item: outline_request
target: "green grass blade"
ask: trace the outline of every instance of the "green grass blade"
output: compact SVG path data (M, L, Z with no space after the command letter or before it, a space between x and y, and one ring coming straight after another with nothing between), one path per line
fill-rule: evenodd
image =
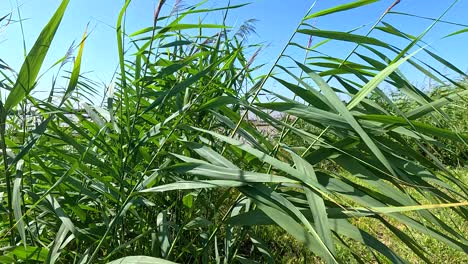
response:
M314 252L325 259L329 263L338 263L331 251L327 247L310 223L300 211L290 202L285 198L264 185L257 184L252 187L244 187L240 190L253 199L258 201L257 206L275 222L299 240L303 242ZM295 219L299 219L298 223Z
M173 262L166 260L158 258L146 256L128 256L110 262L107 264L175 264L175 262Z
M330 102L332 102L335 108L346 120L349 124L359 135L372 152L380 162L384 165L387 170L393 174L395 173L391 165L387 159L373 141L356 120L344 104L328 84L319 76L306 66L300 63L296 62L318 85L325 95Z
M423 37L436 25L439 21L455 4L459 0L453 0L452 3L439 17L416 38L408 45L403 49L401 51L395 58L392 62L391 64L395 63L395 62L400 60L401 58L405 56L408 51L419 42L420 42Z
M374 115L362 115L355 118L362 120L367 120L379 122L385 124L400 126L413 127L419 130L418 132L426 133L431 135L450 139L456 141L461 141L461 143L468 140L468 133L456 133L449 130L436 127L419 122L413 121L409 124L407 120L401 117L394 116Z
M381 71L365 85L360 89L358 93L354 96L348 104L347 108L352 109L356 106L368 95L382 82L392 73L396 70L405 62L418 53L422 49L420 49L405 57L401 59L396 62L391 64Z
M464 28L464 29L459 30L449 34L444 37L445 38L446 38L457 35L462 34L468 32L468 28Z
M313 189L325 194L329 192L319 184L311 179L306 175L299 171L295 169L288 164L250 146L237 140L231 138L217 133L212 131L193 127L191 128L211 135L227 143L243 150L258 158L258 159L271 165L297 179L303 182Z
M182 190L205 189L215 188L230 187L240 187L245 185L246 183L236 181L224 180L206 180L204 181L180 181L173 183L162 185L155 187L144 189L138 192L139 194L164 192L176 190Z
M25 224L22 217L23 217L21 206L22 199L21 190L23 171L24 160L20 160L17 164L16 169L16 177L14 181L12 195L12 199L13 211L16 222L16 226L24 245L25 250L27 246Z
M305 17L304 20L308 20L309 19L327 15L344 11L356 8L373 3L378 1L380 0L359 0L352 2L336 6L335 6L331 8L314 13Z
M47 262L48 263L54 264L57 260L59 257L62 250L61 249L67 244L63 245L63 242L64 244L66 238L69 231L65 224L61 224L59 229L53 242L53 246L51 250L49 250L49 252ZM68 238L73 238L72 235Z
M70 0L63 0L55 13L41 32L35 43L26 58L18 74L17 80L13 88L7 98L4 105L5 112L8 112L26 97L31 91L35 85L36 79L53 39L61 21Z
M330 39L338 40L360 44L366 44L378 46L386 48L390 48L390 45L378 39L355 34L348 33L337 31L316 30L306 29L301 29L296 32L312 36L325 38Z
M337 219L335 220L331 220L330 226L332 226L334 231L339 234L343 235L361 243L366 246L374 249L379 252L385 256L394 263L408 263L390 249L383 243L368 233L354 226L345 219Z
M335 255L335 249L330 228L325 204L323 198L308 188L304 186L304 191L306 195L309 206L314 219L314 225L317 232L322 240L330 251ZM292 152L290 152L292 156L297 169L301 171L307 175L314 180L317 181L317 180L313 166L303 159L303 158Z
M443 106L448 105L456 101L461 100L465 97L468 96L468 90L464 90L466 91L455 92L448 94L448 95L441 98L430 103L422 105L414 109L410 110L405 113L408 119L416 119L424 116L438 109Z
M87 26L86 28L79 46L79 50L77 56L76 56L74 64L70 78L69 83L66 90L61 103L62 104L67 100L76 87L78 83L78 79L80 74L81 64L84 47L85 42L87 38Z
M425 52L448 68L461 75L461 76L468 77L468 75L457 67L445 59L438 55L432 52L427 49L424 49Z
M193 160L189 163L182 163L166 168L167 170L175 172L182 173L192 174L219 180L234 180L242 182L254 182L277 183L296 183L297 181L284 177L274 175L243 171L239 169L234 169L222 167L204 163L197 163ZM184 157L177 155L178 158L183 159L187 161Z
M68 230L74 234L78 234L75 226L71 220L65 212L58 201L53 196L49 194L46 198L53 211L55 214L62 222L67 228Z

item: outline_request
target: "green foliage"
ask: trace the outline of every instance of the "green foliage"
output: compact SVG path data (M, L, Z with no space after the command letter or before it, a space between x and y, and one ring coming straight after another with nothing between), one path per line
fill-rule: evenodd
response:
M120 66L116 78L106 89L103 104L95 104L85 97L96 96L96 84L80 74L81 56L87 40L85 32L64 93L53 85L48 98L36 98L30 95L47 51L34 46L29 54L39 54L34 60L34 71L27 74L22 69L16 79L6 78L1 83L10 93L2 110L3 123L1 136L4 177L1 181L3 200L9 204L0 208L0 240L3 262L90 263L240 263L305 262L350 263L387 262L400 263L439 260L449 251L454 262L465 262L468 249L466 231L460 225L467 217L468 186L458 171L449 170L445 163L458 159L441 151L453 152L466 150L468 134L466 124L466 86L461 82L429 72L413 55L423 51L443 65L458 73L464 72L425 48L407 54L439 20L417 37L411 38L385 22L387 9L367 34L319 30L309 25L311 18L342 12L375 2L366 0L353 2L315 13L307 12L274 64L263 76L254 60L260 50L259 45L249 45L245 40L253 26L249 24L235 31L226 24L189 24L184 22L187 17L221 11L228 17L230 11L243 5L204 9L202 4L181 10L175 15L162 16L164 1L157 4L153 26L132 33L127 32L122 19L131 1L126 1L118 17L116 28ZM445 79L454 87L429 96L410 83L398 68L402 63L409 63L433 80ZM48 47L68 2L64 0L36 43ZM344 58L324 54L319 47L334 41L344 41L355 48ZM372 36L376 30L408 41L406 46L399 47ZM298 34L326 39L313 47L304 47L295 42ZM267 87L272 80L294 93L293 99L268 91ZM398 89L398 97L390 97L379 88L384 82ZM288 53L291 47L302 49L306 55L303 63ZM259 122L269 126L275 135L264 135L257 126ZM266 103L258 98L261 92L274 96L279 100ZM18 90L26 75L30 76L26 89ZM257 117L256 123L248 119L251 113ZM8 76L6 68L1 68L3 76ZM438 250L429 253L425 247Z
M442 101L444 103L439 112L423 117L424 123L431 124L433 127L441 129L448 129L452 131L452 137L462 137L468 130L468 94L466 91L467 84L466 80L461 80L457 86L452 85L448 86L442 86L433 88L429 93L429 97L435 102ZM465 167L468 163L468 154L466 146L466 139L462 142L455 142L442 138L438 138L440 144L434 145L427 148L429 152L440 160L445 164L452 167ZM394 96L395 103L399 108L409 112L418 107L415 103L405 97ZM409 139L408 144L411 144L416 150L420 148ZM426 155L422 149L420 151L422 155Z

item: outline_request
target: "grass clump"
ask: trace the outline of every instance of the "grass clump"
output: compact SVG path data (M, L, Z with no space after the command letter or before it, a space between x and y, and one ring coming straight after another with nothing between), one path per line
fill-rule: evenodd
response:
M440 19L417 37L398 31L385 21L395 2L364 35L320 29L310 25L311 19L359 8L376 1L356 1L318 12L308 11L271 67L260 72L255 60L262 47L244 41L253 28L251 20L235 31L224 22L231 11L245 5L231 5L209 9L198 5L163 15L165 1L159 1L152 26L135 32L127 32L124 21L130 0L121 8L116 25L119 66L114 81L106 87L102 105L83 98L96 95L96 84L80 74L82 52L88 40L85 31L63 91L52 85L47 98L36 98L31 93L40 80L39 71L69 1L64 0L42 32L17 75L2 67L2 87L9 92L0 105L0 130L4 176L1 180L3 202L0 225L1 262L92 263L137 263L145 261L191 263L311 263L383 263L465 261L468 248L466 236L467 199L466 170L455 171L446 165L452 154L442 153L445 145L460 150L467 146L468 134L464 127L444 127L454 119L463 119L455 108L467 94L462 82L445 77L450 85L459 87L436 94L426 94L411 83L397 67L408 62L433 80L443 78L425 70L425 64L416 59L417 52L426 52L439 63L460 74L460 70L425 48L414 50ZM345 58L321 52L322 45L345 40L353 49ZM186 23L188 17L212 12L223 11L223 23ZM273 80L294 94L294 99L268 90L269 82ZM401 47L374 36L376 31L406 41ZM302 46L295 41L301 36L325 39L314 46ZM384 82L399 90L397 96L391 98L379 88ZM255 123L268 124L275 135L266 135ZM293 48L303 51L305 58L295 58ZM274 101L262 101L263 94L274 97ZM257 117L256 123L249 119L250 113Z

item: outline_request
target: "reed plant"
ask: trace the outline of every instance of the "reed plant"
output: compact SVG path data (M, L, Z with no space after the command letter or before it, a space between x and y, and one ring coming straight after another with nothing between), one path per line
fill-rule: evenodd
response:
M245 41L254 30L253 21L236 28L225 23L233 9L250 8L245 4L206 8L203 2L193 6L181 6L177 0L174 12L164 14L164 6L172 3L159 0L151 26L128 33L123 19L132 1L126 0L115 24L119 63L115 79L104 88L80 72L83 52L88 41L86 30L78 46L56 64L73 63L71 72L62 71L66 77L53 83L46 98L38 98L31 93L42 81L39 72L70 0L63 0L27 55L18 72L6 66L0 68L2 75L1 86L8 94L0 104L0 129L2 156L0 243L0 262L93 263L269 263L286 261L280 256L285 247L298 254L297 261L336 263L399 263L416 262L443 263L447 258L460 263L467 260L467 171L449 169L435 152L451 145L467 147L468 132L451 125L455 123L445 111L449 105L467 100L467 83L447 77L436 69L444 67L466 78L465 73L433 51L422 39L440 22L456 27L450 38L466 32L467 25L454 24L444 15L458 1L451 1L438 18L432 18L429 27L416 37L385 22L388 16L412 16L394 11L400 1L395 1L364 34L320 29L312 25L312 20L372 4L376 0L360 0L318 11L311 7L300 21L283 49L271 65L259 65L256 60L264 47ZM403 64L409 64L435 82L455 88L435 98L420 90L398 68ZM352 51L344 57L323 53L320 48L338 41L351 45ZM413 104L409 110L381 89L388 84ZM221 23L188 23L195 17L215 14L223 13ZM273 81L295 96L287 97L270 88ZM423 52L439 64L434 66L417 58ZM296 41L301 36L315 39L308 46ZM401 39L402 46L384 41L389 36ZM431 243L441 250L432 253L427 247ZM259 123L268 126L267 134L259 129ZM263 100L263 95L274 97L272 101ZM102 92L102 104L95 103ZM56 84L65 81L64 88Z

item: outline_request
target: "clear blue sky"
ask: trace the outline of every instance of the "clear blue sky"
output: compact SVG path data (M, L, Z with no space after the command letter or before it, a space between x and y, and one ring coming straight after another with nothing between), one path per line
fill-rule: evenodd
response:
M64 55L73 41L79 42L87 23L89 22L92 33L86 44L82 71L89 71L88 77L108 83L117 64L117 52L114 25L124 0L72 0L57 34L43 68L43 71ZM265 43L270 45L259 57L259 61L266 62L273 60L277 55L302 17L313 2L312 0L293 0L289 1L273 0L253 0L250 6L232 11L229 22L233 25L238 26L248 19L258 19L256 26L257 35L249 36L249 43ZM17 3L23 20L26 44L28 50L61 1L57 0L0 0L0 17L12 11L14 21L18 20ZM468 71L468 33L442 40L437 40L447 34L463 27L441 25L435 27L424 40L429 43L434 42L435 51L464 71ZM382 0L369 6L327 17L322 17L314 22L317 27L328 30L349 30L358 26L373 24L380 15L395 0ZM0 57L15 69L19 69L23 58L22 39L19 23L14 23L0 31ZM127 22L127 31L133 31L151 25L154 7L158 0L134 0L128 9ZM437 17L453 1L445 0L403 0L394 10L430 17ZM410 34L419 35L432 21L408 17L389 15L385 20ZM468 25L468 0L460 0L445 17L451 21ZM345 54L354 46L347 44L335 42L325 47L324 51L335 55ZM352 0L318 0L313 10L316 11L348 2ZM414 82L422 82L421 76L412 71L407 65L402 68L407 69ZM225 5L228 1L210 0L204 6L209 7ZM221 22L222 13L213 13L206 19L212 22ZM299 35L296 41L306 45L308 37ZM167 0L166 12L171 8L173 1ZM243 0L232 0L232 4L243 3ZM189 5L198 2L192 0L184 2ZM48 83L50 78L41 81L41 85ZM363 34L367 29L363 29L357 32ZM298 52L290 49L289 53ZM52 69L51 74L57 72Z

